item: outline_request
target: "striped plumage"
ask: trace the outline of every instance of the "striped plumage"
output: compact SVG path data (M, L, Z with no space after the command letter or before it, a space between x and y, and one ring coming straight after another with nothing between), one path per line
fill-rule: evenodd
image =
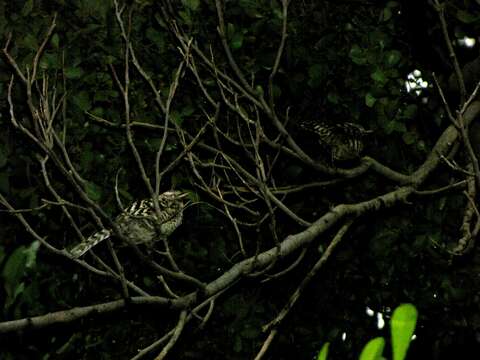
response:
M319 137L319 142L323 149L328 152L331 158L332 162L339 161L353 160L359 158L364 148L364 139L365 135L371 133L371 130L366 130L360 125L348 122L331 124L315 121L303 121L299 124L301 128L314 133Z
M148 244L167 237L182 223L184 204L183 200L188 193L177 191L168 191L159 195L158 199L160 211L160 218L158 219L155 211L154 204L151 198L135 202L122 211L114 220L120 231L131 243L140 244ZM79 258L96 245L110 237L114 232L110 229L102 229L89 237L83 242L73 247L70 252L73 257Z

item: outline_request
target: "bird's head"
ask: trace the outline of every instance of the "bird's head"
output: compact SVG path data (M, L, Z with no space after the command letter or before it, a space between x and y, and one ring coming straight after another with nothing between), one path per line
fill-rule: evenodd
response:
M185 191L175 190L171 190L163 193L159 195L159 202L163 202L164 203L168 206L172 206L175 208L184 208L186 205L184 201L184 199L188 197L189 193Z

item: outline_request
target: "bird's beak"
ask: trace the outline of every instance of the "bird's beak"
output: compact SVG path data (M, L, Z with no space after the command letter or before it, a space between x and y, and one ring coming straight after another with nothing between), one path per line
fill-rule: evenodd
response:
M186 197L188 197L189 193L188 192L184 192L180 194L180 196L179 194L177 198L182 199Z

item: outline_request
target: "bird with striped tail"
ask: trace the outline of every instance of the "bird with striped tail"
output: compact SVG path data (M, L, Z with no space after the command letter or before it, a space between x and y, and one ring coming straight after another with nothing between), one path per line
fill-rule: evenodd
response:
M168 191L158 195L158 200L160 211L159 217L156 213L154 203L151 198L136 201L126 208L116 217L114 221L121 233L130 243L150 245L159 240L169 237L181 224L183 220L183 211L185 207L184 199L189 193L178 191ZM95 246L114 235L112 229L103 229L90 236L84 241L78 244L71 249L69 251L73 258L79 258Z
M354 160L360 157L364 147L364 140L367 135L374 131L364 129L361 125L349 122L337 123L327 123L319 121L304 120L299 123L300 128L318 135L318 141L323 151L327 152L333 165L334 162Z

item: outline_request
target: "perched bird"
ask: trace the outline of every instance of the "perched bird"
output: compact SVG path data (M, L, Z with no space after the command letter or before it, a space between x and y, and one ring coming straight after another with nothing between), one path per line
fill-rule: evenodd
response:
M183 199L189 194L181 191L168 191L158 195L158 200L160 211L160 215L158 219L155 209L154 204L151 198L141 200L134 202L120 213L114 221L119 228L120 232L132 243L137 244L151 244L156 241L171 235L176 228L181 225L183 218L183 211L185 206ZM78 258L95 246L113 235L112 229L102 229L89 237L83 242L73 247L69 252L73 257Z
M321 145L322 149L328 153L332 162L352 160L359 158L364 147L364 139L366 135L373 132L370 130L366 130L360 125L348 122L331 124L317 121L302 121L299 125L304 130L315 133L318 137L319 144Z

